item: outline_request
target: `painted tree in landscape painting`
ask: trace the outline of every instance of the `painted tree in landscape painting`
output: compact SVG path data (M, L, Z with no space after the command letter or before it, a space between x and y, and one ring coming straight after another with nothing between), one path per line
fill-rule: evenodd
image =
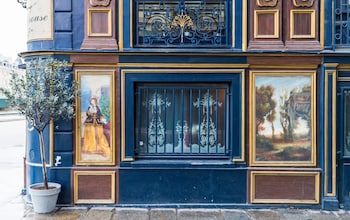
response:
M276 109L275 111L276 103L276 102L272 97L274 93L274 87L270 85L266 86L262 86L256 89L256 132L258 136L259 134L258 132L260 127L265 121L266 120L270 122L272 127L272 140L274 136L274 127L273 122L275 119Z

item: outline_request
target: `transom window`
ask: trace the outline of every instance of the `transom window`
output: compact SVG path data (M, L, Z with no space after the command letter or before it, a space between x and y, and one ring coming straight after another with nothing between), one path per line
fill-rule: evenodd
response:
M135 142L137 156L168 155L189 155L193 154L198 155L227 155L228 151L227 145L228 117L227 113L229 88L228 84L161 84L144 83L136 85L136 137Z
M197 1L189 0L181 0L177 1L169 0L135 0L136 28L135 46L138 47L225 47L229 46L228 38L229 22L229 17L230 0L201 0Z

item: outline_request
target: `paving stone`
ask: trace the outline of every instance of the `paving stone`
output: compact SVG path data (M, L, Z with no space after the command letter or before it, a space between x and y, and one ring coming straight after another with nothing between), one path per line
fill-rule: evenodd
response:
M196 210L190 209L178 209L177 214L177 219L180 220L225 220L223 215L222 214L219 209L194 209Z
M138 208L116 208L115 211L115 213L113 217L113 220L149 220L149 211L148 209Z
M177 216L176 218L177 212L176 214L176 209L164 208L155 208L150 210L150 220L176 220Z
M221 212L225 220L250 220L249 216L247 214L244 210L232 209L222 209Z
M255 209L253 210L251 209L247 211L248 216L253 220L287 220L287 218L283 216L279 215L281 214L276 211L277 210L259 209Z
M340 217L336 215L335 216L332 212L320 210L309 210L308 209L307 214L309 218L309 219L316 220L336 220L340 219ZM348 219L350 219L349 217Z
M286 208L288 209L280 209L276 210L280 213L280 215L285 217L286 219L291 220L311 220L305 211L306 210L300 209L292 209Z
M112 208L91 208L86 214L83 218L85 220L92 220L101 219L107 220L112 219L112 217L114 213L114 209Z

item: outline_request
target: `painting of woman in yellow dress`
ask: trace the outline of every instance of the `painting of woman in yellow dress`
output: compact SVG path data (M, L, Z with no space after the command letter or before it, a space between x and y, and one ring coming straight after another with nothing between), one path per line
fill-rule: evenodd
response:
M106 137L104 133L104 126L107 122L102 113L100 108L97 103L97 98L90 98L90 104L86 112L86 118L84 122L84 139L82 149L83 153L92 154L99 154L105 157L109 157L111 152L110 145L109 147L109 142Z

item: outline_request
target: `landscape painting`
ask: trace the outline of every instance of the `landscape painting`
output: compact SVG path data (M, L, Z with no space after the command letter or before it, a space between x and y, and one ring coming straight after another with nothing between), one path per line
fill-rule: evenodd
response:
M314 90L314 72L300 72L296 73L292 72L280 73L253 72L252 77L252 88L253 100L251 131L252 136L253 154L252 163L258 165L262 165L266 164L280 166L287 165L312 165L315 163L314 142L315 137L314 132L315 109Z

